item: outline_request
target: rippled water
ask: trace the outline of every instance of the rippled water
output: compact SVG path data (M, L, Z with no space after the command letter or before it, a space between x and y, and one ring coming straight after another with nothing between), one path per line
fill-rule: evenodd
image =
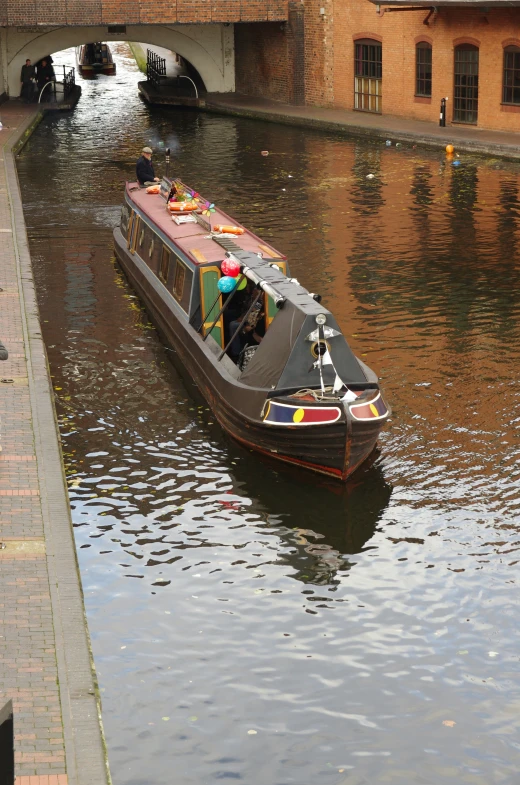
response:
M46 119L23 152L19 167L44 330L55 387L89 624L103 697L103 713L114 785L193 785L240 780L248 785L517 784L520 741L519 611L516 578L520 534L519 439L520 431L519 166L465 155L457 169L440 152L384 145L245 120L146 108L135 94L139 75L125 45L117 45L118 76L83 82L83 97L74 114ZM174 371L143 309L112 261L112 228L118 220L124 183L144 142L173 147L177 173L289 255L294 274L311 289L322 292L359 355L378 371L395 414L381 438L381 455L344 488L266 463L230 442L214 423L210 412Z

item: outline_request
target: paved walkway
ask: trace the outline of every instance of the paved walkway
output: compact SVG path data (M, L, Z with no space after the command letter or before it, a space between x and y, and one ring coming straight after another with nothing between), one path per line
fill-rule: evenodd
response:
M12 147L19 135L28 134L38 118L35 108L13 102L0 106L0 117L5 127L0 132L0 337L9 352L9 360L0 363L0 619L0 712L11 700L13 711L16 785L106 785L109 778L105 757L82 596L45 348L42 341L31 266ZM2 772L7 761L0 760Z
M458 125L441 128L437 124L385 115L372 114L363 112L305 106L301 107L289 105L266 99L246 96L238 94L223 94L213 93L206 96L206 108L211 111L222 113L253 117L276 122L336 131L354 135L371 136L398 141L442 147L451 142L457 151L468 151L517 159L520 158L520 134L486 130L471 126Z

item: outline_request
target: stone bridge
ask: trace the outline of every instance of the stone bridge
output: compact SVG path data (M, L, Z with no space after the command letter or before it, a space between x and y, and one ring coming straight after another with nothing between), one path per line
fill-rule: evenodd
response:
M297 104L330 104L332 99L332 63L331 34L333 0L0 0L0 99L19 96L21 67L27 58L36 61L45 55L93 41L137 41L167 48L179 54L198 71L208 92L237 92Z
M27 58L35 62L45 55L93 41L139 41L171 49L187 60L196 68L209 92L230 92L235 90L235 26L244 30L251 25L263 24L278 30L288 19L288 0L0 0L0 93L13 97L18 96L20 91L20 71Z

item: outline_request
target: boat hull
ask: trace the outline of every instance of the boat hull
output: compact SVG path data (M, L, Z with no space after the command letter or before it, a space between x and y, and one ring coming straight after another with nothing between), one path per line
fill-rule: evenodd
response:
M77 67L80 74L85 77L92 76L99 74L112 75L116 73L116 66L113 62L112 64L106 64L99 67L96 67L92 65L86 65L78 64Z
M294 425L268 425L262 416L269 390L245 386L231 376L217 363L215 354L189 324L186 318L177 311L171 297L138 255L130 253L120 229L116 227L114 234L116 257L131 285L143 302L154 324L208 403L221 427L232 437L246 447L282 461L309 469L322 474L344 480L369 457L375 447L383 422L378 420L357 422L344 409L336 422L305 427Z

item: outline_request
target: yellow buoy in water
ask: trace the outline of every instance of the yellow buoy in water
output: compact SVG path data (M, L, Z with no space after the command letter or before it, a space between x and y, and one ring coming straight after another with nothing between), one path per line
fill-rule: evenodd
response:
M451 154L454 152L454 148L453 145L449 144L448 144L445 149L446 153Z

